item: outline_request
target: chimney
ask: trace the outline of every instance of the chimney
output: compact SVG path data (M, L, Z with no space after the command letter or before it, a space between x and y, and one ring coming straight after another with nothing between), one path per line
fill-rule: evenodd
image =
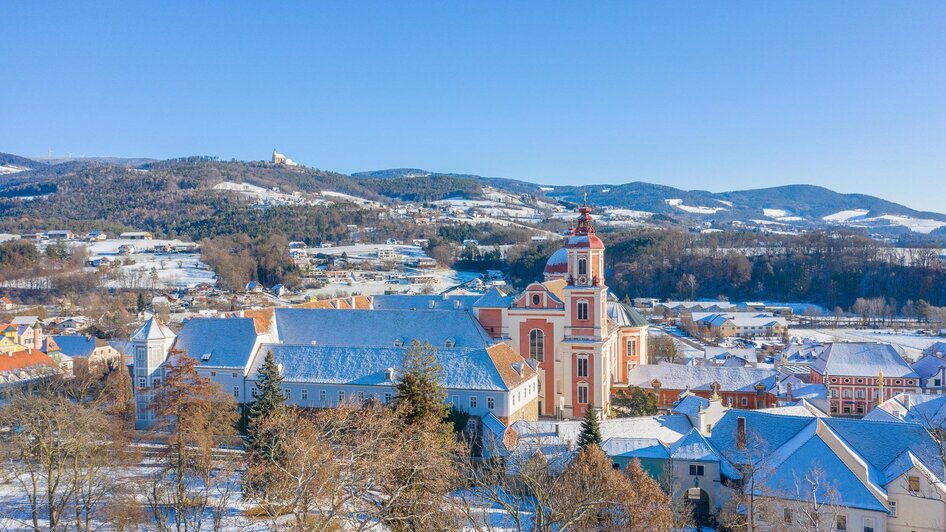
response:
M746 418L741 416L737 418L737 448L741 450L746 450Z
M793 401L792 385L791 383L787 383L787 400L789 401Z

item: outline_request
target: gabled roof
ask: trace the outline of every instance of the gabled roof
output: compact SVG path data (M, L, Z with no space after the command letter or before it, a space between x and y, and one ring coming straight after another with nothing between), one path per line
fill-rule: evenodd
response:
M674 403L671 409L674 413L684 414L691 417L695 417L701 409L706 409L709 405L709 400L689 393L684 393L681 398Z
M836 343L829 344L811 365L812 369L823 375L842 376L877 376L881 370L886 378L917 378L918 376L892 345L876 343Z
M260 348L260 353L272 352L277 363L282 366L283 377L286 382L300 382L375 386L380 385L390 385L396 382L407 347L353 346L339 346L294 344L263 344ZM468 390L505 391L510 389L503 376L504 368L500 368L486 349L464 349L438 348L435 355L443 370L441 384L446 388ZM255 380L258 369L265 357L258 356L248 377ZM529 377L533 378L536 372L532 371Z
M174 333L157 318L152 316L132 335L131 340L148 340L169 339L175 337Z
M885 401L869 412L863 419L878 421L913 422L929 428L934 427L941 427L946 425L946 396L942 395L907 393L901 393Z
M54 360L43 352L33 349L23 349L23 350L0 354L0 377L4 377L8 378L19 372L24 371L38 370L42 372L54 370L58 370L58 366Z
M487 348L486 350L507 389L513 389L530 380L537 375L536 370L518 353L507 344L503 343L498 343Z
M693 428L688 434L670 446L670 457L675 460L714 462L719 462L722 474L731 479L742 479L741 473L727 461L717 449L703 435L697 428Z
M659 380L663 389L680 390L711 390L711 386L714 382L720 384L720 392L755 392L755 385L761 383L767 391L775 387L778 375L777 371L771 369L722 367L716 366L692 366L676 364L661 363L656 365L637 365L628 372L628 385L651 389L653 380Z
M11 323L18 326L23 325L32 326L38 322L39 320L38 316L15 316L11 321Z
M177 337L174 348L182 351L203 366L245 368L252 356L257 337L256 329L252 318L193 318L185 322Z
M421 342L428 341L435 347L444 347L447 339L452 339L456 348L483 348L492 344L492 340L470 312L462 310L347 310L276 308L275 313L276 329L279 341L289 344L304 344L350 346L394 346L396 340L406 344L415 339Z
M514 297L503 292L497 287L493 286L483 296L476 300L472 306L475 308L507 308L511 306L514 300Z
M808 500L810 492L814 488L818 500L842 506L881 512L887 512L881 487L872 481L879 473L850 454L843 448L836 450L826 442L825 438L831 439L830 433L819 433L819 419L810 422L783 446L770 453L759 465L754 490L757 495L773 496L793 500ZM813 488L806 478L818 481ZM861 470L865 464L868 470Z
M91 336L79 335L55 335L57 336L47 337L47 339L51 338L55 345L57 345L60 351L64 354L71 357L89 357L96 348L106 345L104 341Z
M946 367L946 358L932 354L926 354L910 366L924 382L935 374L939 373L942 368Z

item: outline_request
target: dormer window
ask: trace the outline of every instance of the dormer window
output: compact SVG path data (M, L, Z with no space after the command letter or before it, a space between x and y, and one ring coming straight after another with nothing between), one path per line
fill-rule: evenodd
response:
M541 296L538 294L533 294L532 297L532 304L535 306L539 306L541 302Z
M455 341L453 338L449 338L445 340L444 345L447 348L453 348L455 345Z
M403 345L403 341L399 338L398 338L394 340L394 346L396 347L400 347Z

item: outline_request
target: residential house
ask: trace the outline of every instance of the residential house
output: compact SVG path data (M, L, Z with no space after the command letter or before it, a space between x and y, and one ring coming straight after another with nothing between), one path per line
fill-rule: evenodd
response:
M893 346L888 344L853 342L851 343L828 343L815 361L810 364L810 383L827 385L829 396L829 413L846 416L863 416L879 403L887 400L900 393L919 392L921 388L920 377Z
M767 313L743 312L724 312L720 313L712 312L693 312L689 314L693 322L698 326L707 330L710 336L725 338L738 337L742 338L775 337L780 337L786 334L788 330L788 325L786 319L782 317L777 317Z
M124 232L119 235L119 239L138 240L153 240L153 233L149 232Z
M58 364L44 353L36 349L21 349L14 351L0 353L0 405L13 392L24 389L25 387L56 375L60 370Z
M116 367L122 363L122 354L104 340L90 336L80 335L55 335L47 337L43 346L46 355L58 354L65 355L74 362L78 359L83 360L91 365L98 364Z
M746 513L750 512L747 502L749 494L754 498L750 516L756 530L770 531L813 527L811 520L817 519L822 530L891 531L942 531L946 516L946 491L943 487L943 466L936 443L923 426L913 423L897 423L825 417L801 417L763 412L730 410L715 426L709 440L742 474L742 479L726 479L726 485L745 498L734 500Z

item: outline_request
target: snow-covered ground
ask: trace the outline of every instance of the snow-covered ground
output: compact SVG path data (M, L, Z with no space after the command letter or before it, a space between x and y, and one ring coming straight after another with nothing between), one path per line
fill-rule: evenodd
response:
M126 274L123 280L110 280L106 283L109 288L142 288L151 286L150 274L152 269L156 269L158 276L158 288L174 289L191 287L203 282L216 284L216 276L207 264L200 261L200 253L194 244L176 240L144 240L110 239L105 241L85 242L70 242L70 246L84 246L90 258L103 257L111 261L124 261L128 258L134 264L120 264L119 269ZM179 249L190 248L188 252L146 252L167 245ZM131 254L119 255L118 250L121 245L135 246L136 252ZM93 267L88 267L87 271L94 271Z
M870 212L864 209L853 209L851 210L843 210L833 214L822 217L822 220L830 222L845 222L853 220L853 219L862 218Z
M27 168L20 167L13 165L0 165L0 175L4 175L17 173L22 172L28 170Z
M937 341L946 341L946 337L936 337L921 334L913 330L875 329L802 329L790 328L790 335L799 338L809 338L823 342L874 342L887 343L901 349L907 358L918 358L924 350Z
M728 210L724 207L689 206L684 204L682 199L666 199L665 202L669 205L689 213L698 214L714 214L720 211Z

